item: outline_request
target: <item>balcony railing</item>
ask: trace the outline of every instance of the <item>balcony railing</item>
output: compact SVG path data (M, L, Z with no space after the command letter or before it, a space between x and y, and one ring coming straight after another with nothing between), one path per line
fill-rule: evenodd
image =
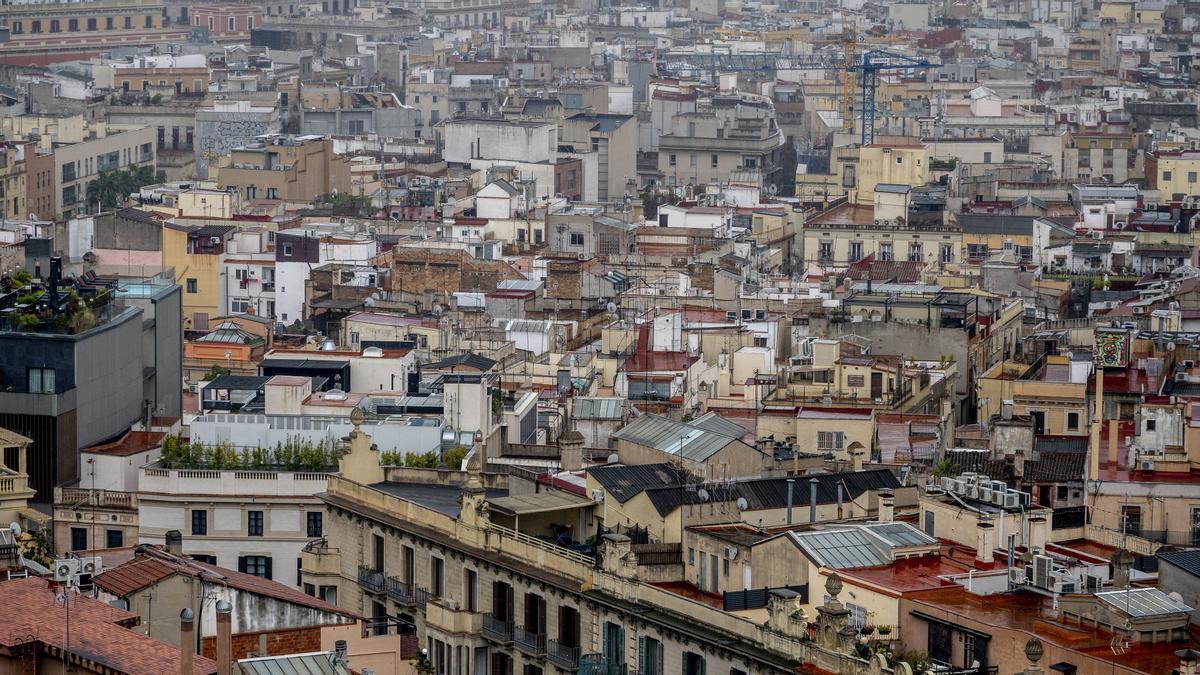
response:
M368 592L373 593L383 593L385 585L385 580L382 572L369 567L360 565L358 568L358 585Z
M89 506L104 508L132 509L137 508L136 493L98 489L94 490L83 488L58 488L57 505L70 507Z
M557 640L549 639L547 642L546 655L549 661L560 668L569 669L579 669L579 664L581 651L579 647L568 646L560 644Z
M628 675L629 669L625 663L613 663L600 654L588 654L580 657L580 671L582 675Z
M483 628L482 632L485 637L504 643L511 643L513 640L514 627L513 622L504 620L490 613L483 616Z
M386 581L386 591L389 598L401 604L423 608L425 607L431 595L426 589L404 581L398 577L388 577Z
M516 627L513 632L513 640L519 650L535 656L543 656L546 654L547 644L546 634L533 632L521 627Z

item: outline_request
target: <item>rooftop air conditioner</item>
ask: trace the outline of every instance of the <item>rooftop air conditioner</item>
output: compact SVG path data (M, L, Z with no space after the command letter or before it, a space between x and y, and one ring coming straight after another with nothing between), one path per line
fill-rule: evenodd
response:
M1155 471L1155 462L1152 460L1143 460L1139 462L1139 471Z
M54 581L66 582L79 573L81 565L79 560L74 558L66 558L56 560L53 565Z
M221 238L217 236L214 236L210 237L210 244L215 245L217 245L221 243Z
M1023 585L1027 583L1026 575L1026 571L1025 567L1015 566L1009 568L1009 582L1013 585Z
M100 574L104 569L102 557L97 556L85 557L80 559L80 573L83 574L93 576Z

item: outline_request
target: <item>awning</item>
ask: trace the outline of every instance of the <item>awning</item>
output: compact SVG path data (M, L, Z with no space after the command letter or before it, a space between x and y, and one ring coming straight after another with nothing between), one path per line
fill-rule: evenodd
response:
M523 495L499 497L487 500L493 510L506 515L521 515L578 509L590 506L594 503L591 499L560 491Z

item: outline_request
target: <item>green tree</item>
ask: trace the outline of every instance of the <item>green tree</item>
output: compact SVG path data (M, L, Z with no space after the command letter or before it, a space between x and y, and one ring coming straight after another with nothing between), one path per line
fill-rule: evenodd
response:
M932 475L938 478L953 476L957 474L957 467L950 459L944 458L937 463L932 470Z
M162 182L166 175L150 166L142 165L123 170L101 171L95 179L87 186L87 198L89 202L99 202L102 207L113 208L121 205L128 196L145 186Z

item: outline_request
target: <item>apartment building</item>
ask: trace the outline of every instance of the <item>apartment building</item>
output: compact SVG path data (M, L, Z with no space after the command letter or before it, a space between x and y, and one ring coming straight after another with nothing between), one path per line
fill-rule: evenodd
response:
M244 145L230 149L229 154L221 159L215 180L220 189L234 189L247 200L262 199L307 203L318 196L334 193L363 194L365 187L352 180L350 158L335 154L332 140L318 135L289 136L270 135L259 137Z
M0 45L0 62L27 64L33 62L45 64L77 59L121 46L133 47L186 39L189 31L168 25L163 0L96 0L86 3L63 1L40 2L27 0L5 4L0 9L0 23L9 27L10 39Z
M801 641L791 616L800 609L794 593L771 601L770 622L752 621L638 579L649 570L640 566L627 536L609 535L602 539L600 560L529 535L540 527L517 515L520 531L501 524L527 509L481 471L483 444L478 440L466 473L466 485L420 483L380 468L369 436L357 428L349 436L340 474L332 476L322 498L328 515L328 536L305 549L302 560L304 584L335 591L340 607L381 619L415 622L434 667L444 672L534 673L546 670L620 672L636 667L649 675L735 671L754 674L790 672L805 661L837 668L832 645ZM592 505L589 499L552 491L531 497L569 520Z
M0 214L5 218L25 218L28 213L27 201L28 191L28 179L25 155L30 148L29 144L0 141ZM34 178L40 181L40 176Z
M79 450L125 432L132 424L152 415L179 416L181 411L181 364L180 289L169 274L137 280L46 281L74 289L80 297L95 298L87 314L79 310L68 316L42 305L25 311L24 320L8 319L0 332L0 372L11 388L0 403L0 425L31 438L35 445L29 459L30 482L40 501L50 502L54 486L80 477ZM56 279L59 262L56 258L47 266L49 279Z
M581 113L567 118L561 130L560 143L573 145L576 151L585 152L589 149L597 155L597 199L601 201L620 201L627 191L634 192L628 187L636 182L637 121L632 115L590 114Z
M394 93L318 83L303 86L300 97L301 127L302 134L356 136L371 134L392 138L414 138L420 113L418 109L404 105Z
M1200 194L1200 151L1189 150L1171 151L1158 150L1147 154L1145 158L1145 174L1147 187L1158 191L1164 200L1170 200L1179 195L1186 196Z
M260 136L278 133L281 129L281 116L279 103L268 104L259 100L230 100L226 101L214 101L211 107L202 108L194 112L196 175L200 178L209 178L210 167L215 167L236 148L252 143Z
M782 149L786 141L776 122L774 109L768 100L733 96L715 96L699 103L695 112L683 112L672 119L670 132L660 136L658 143L658 169L667 185L721 185L730 182L733 172L756 171L761 175L759 188L777 190L792 179L787 176L782 161Z

